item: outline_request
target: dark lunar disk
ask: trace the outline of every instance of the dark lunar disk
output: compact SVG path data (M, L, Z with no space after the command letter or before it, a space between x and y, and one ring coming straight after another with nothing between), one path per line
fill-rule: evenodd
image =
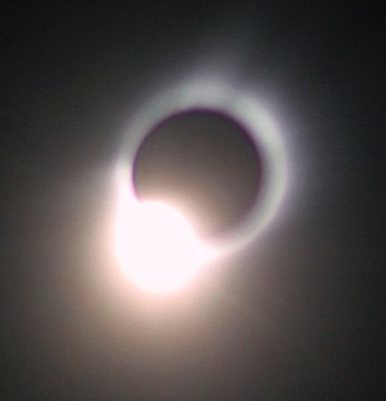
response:
M179 208L193 223L197 232L201 235L208 237L225 233L242 220L258 198L262 175L262 164L259 152L247 131L240 123L224 114L208 110L195 109L169 116L158 124L147 136L139 148L134 165L134 180L138 198L142 200L156 200L168 202Z

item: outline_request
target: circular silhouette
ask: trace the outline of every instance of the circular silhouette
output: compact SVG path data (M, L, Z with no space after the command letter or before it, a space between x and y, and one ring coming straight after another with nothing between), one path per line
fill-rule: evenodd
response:
M147 133L137 150L133 167L134 186L138 199L142 201L152 200L163 201L173 204L189 217L199 235L206 237L213 237L232 230L259 201L259 193L263 177L263 167L261 155L249 133L240 123L226 114L208 109L191 109L170 115L162 120Z

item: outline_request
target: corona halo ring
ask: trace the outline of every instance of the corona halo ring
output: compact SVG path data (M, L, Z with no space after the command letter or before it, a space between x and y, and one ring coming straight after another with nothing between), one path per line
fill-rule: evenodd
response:
M162 120L176 114L196 109L203 109L228 116L245 128L259 151L263 168L263 177L258 200L245 217L230 233L215 239L209 244L215 255L220 255L235 251L246 245L260 234L263 229L271 222L283 200L288 184L288 167L282 135L277 125L258 99L248 92L223 83L215 83L207 81L202 81L176 85L175 89L163 91L160 95L156 96L134 115L124 137L122 149L117 168L121 200L127 205L139 202L136 196L133 175L133 167L139 148L143 141Z

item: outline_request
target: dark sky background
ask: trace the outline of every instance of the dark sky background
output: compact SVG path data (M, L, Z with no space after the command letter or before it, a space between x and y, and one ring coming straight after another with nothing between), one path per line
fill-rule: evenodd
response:
M1 46L0 148L1 334L1 401L184 400L366 400L385 399L385 270L384 245L385 229L384 108L385 59L384 6L379 2L259 2L182 2L130 1L125 8L81 2L45 6L15 1L2 5ZM190 68L205 66L209 57L212 68L236 70L238 83L254 89L277 116L297 166L295 191L279 220L259 241L203 273L186 293L163 299L147 298L119 280L109 244L114 195L110 177L130 115L157 89L185 76ZM222 142L214 133L215 123L200 121L208 132L190 148L181 138L170 158L181 163L181 153L206 157L192 162L195 177L206 178L206 170L231 209L216 209L210 190L198 198L198 204L210 211L215 227L225 227L246 208L257 165L243 136L225 135ZM155 184L144 157L141 186L150 192ZM217 160L228 160L226 167L237 164L232 148L243 162L232 176ZM173 173L167 177L175 184L183 178Z

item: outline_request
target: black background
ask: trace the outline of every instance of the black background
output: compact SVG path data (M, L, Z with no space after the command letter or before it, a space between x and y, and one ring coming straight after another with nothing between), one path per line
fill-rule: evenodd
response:
M46 6L20 2L5 3L1 33L1 215L1 400L362 400L383 399L385 391L384 347L385 281L383 246L385 215L384 162L384 4L368 1L360 5L349 2L261 2L229 4L222 2L168 2L130 1L125 8L84 2ZM114 200L111 176L129 114L155 90L176 77L182 78L189 67L204 65L208 56L213 67L236 70L238 82L255 89L279 119L296 162L294 194L278 222L260 241L208 271L185 294L161 300L148 299L117 279L108 239Z

